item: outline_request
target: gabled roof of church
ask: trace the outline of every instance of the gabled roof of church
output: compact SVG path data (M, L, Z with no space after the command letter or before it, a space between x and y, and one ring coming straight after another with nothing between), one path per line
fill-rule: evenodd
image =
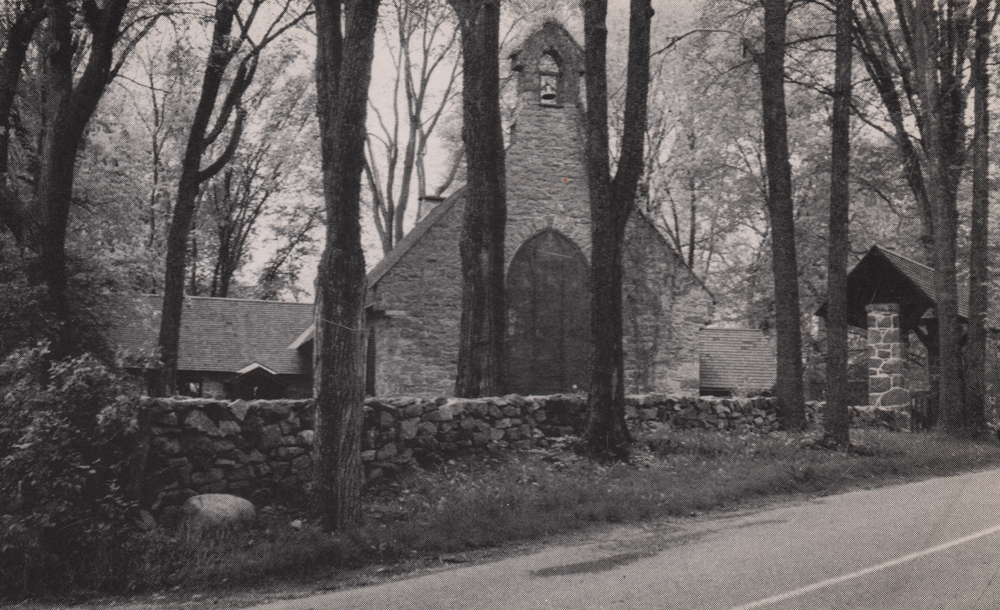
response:
M768 390L773 387L776 377L776 365L775 344L772 338L755 329L703 328L698 333L699 367L699 382L701 391L728 392Z
M662 243L672 255L676 257L679 263L686 269L697 282L700 287L711 297L713 303L717 302L714 294L695 271L689 267L681 254L677 251L664 231L660 226L649 217L648 213L644 211L638 206L634 206L633 210L638 216L641 219L650 225L655 231Z
M313 320L313 307L312 303L302 303L202 297L185 297L179 351L178 370L224 372L236 374L246 370L261 368L275 374L308 374L308 366L297 352L286 348ZM141 295L130 299L119 308L111 325L110 337L128 357L140 357L152 355L157 346L162 306L162 295Z
M425 217L418 221L414 227L404 236L382 260L377 263L367 275L367 283L369 288L375 286L389 270L393 268L414 245L428 232L430 228L456 204L466 193L469 187L463 186L431 209Z

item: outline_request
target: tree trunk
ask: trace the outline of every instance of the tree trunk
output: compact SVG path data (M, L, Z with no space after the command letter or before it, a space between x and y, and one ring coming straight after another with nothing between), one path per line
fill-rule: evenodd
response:
M787 135L787 122L784 85L784 65L787 0L763 0L764 10L764 50L755 56L761 83L764 146L767 178L767 204L772 236L771 243L775 298L774 302L777 357L777 373L775 393L779 403L779 416L784 427L790 430L801 429L805 426L798 276L790 162Z
M500 8L498 0L449 0L458 17L461 30L463 58L463 139L467 157L467 175L468 187L462 233L459 244L462 272L462 301L455 395L462 397L501 395L505 390L504 349L506 326L506 313L504 295L504 246L506 219L505 156L499 96L499 30Z
M11 119L22 68L26 58L27 51L35 31L44 17L44 0L32 0L24 5L7 31L7 35L0 61L0 226L4 226L11 231L19 243L24 243L33 227L23 202L8 188L9 158L9 147L12 130L14 126Z
M990 0L977 0L975 7L975 24L976 40L971 79L975 87L974 102L974 135L972 145L972 206L970 239L969 316L966 370L967 374L966 415L969 426L974 430L984 430L986 422L986 372L989 260L988 224L989 212L989 79L988 62L991 48L990 39L992 24L990 17Z
M159 379L151 393L168 396L176 394L179 345L189 238L195 214L201 184L211 176L211 172L202 169L203 156L209 143L209 128L224 75L238 47L231 39L232 26L241 0L217 0L212 42L204 74L200 98L194 114L182 162L178 190L168 231L162 311L159 338L160 366ZM242 114L238 114L229 145L219 161L231 156L240 137ZM209 169L216 167L215 174L222 169L217 160ZM218 121L223 122L228 115L224 108Z
M850 444L848 403L850 396L848 378L847 260L849 252L850 162L850 118L852 63L852 32L853 0L838 0L836 11L836 39L835 80L833 96L831 169L827 313L826 405L823 415L825 442L830 445L845 447Z
M590 201L592 250L591 261L592 308L591 315L591 379L588 397L588 417L583 439L586 449L594 455L618 459L627 459L632 438L625 424L624 411L624 374L622 288L622 253L626 223L634 206L639 179L642 175L649 75L649 49L650 23L653 11L648 0L631 0L626 93L621 151L617 174L610 178L606 62L607 38L607 0L583 1L585 41L585 68L588 78L586 90L587 106L585 121L587 169Z
M39 159L39 177L35 199L40 219L38 237L41 277L48 290L46 306L56 323L53 334L53 357L62 357L70 347L68 334L74 330L67 326L72 308L69 300L67 275L66 238L73 190L76 156L87 125L112 77L113 52L128 0L113 0L105 3L104 8L88 12L84 19L90 31L89 55L86 66L75 87L73 59L74 52L73 11L70 3L63 0L49 0L46 4L48 19L45 50L45 97L43 136Z
M934 235L933 244L939 350L939 413L943 427L950 433L961 434L965 431L961 351L961 334L958 317L957 300L956 254L958 217L955 172L960 175L961 167L951 167L951 161L962 158L955 148L963 142L962 129L956 128L954 112L949 85L954 85L947 69L948 54L941 47L940 33L951 26L950 21L939 23L932 6L917 2L911 8L907 16L912 26L915 87L925 109L922 145L927 157L926 182L928 197L932 204Z
M367 102L379 1L361 0L345 1L343 34L340 0L317 0L316 5L317 41L316 78L327 230L325 248L317 275L316 330L314 365L316 424L314 503L325 530L341 530L359 524L362 518L360 496L363 474L360 454L363 416L364 384L363 352L364 348L365 264L361 240L360 215L361 175L363 170Z

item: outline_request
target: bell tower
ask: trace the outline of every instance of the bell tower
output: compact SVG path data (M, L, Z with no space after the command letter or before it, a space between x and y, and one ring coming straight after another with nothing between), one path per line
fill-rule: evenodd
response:
M589 262L590 248L590 222L589 199L584 152L583 109L580 98L583 60L583 50L561 24L549 20L532 32L510 56L517 89L518 99L507 157L507 191L508 221L506 241L506 263L510 263L518 247L544 230L557 230L575 244Z

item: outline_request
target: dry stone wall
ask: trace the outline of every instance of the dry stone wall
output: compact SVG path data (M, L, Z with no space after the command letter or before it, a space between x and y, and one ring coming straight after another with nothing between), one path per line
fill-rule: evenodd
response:
M145 471L145 501L155 511L174 510L189 497L202 493L230 493L251 499L256 504L302 502L312 476L314 432L310 400L236 401L174 398L145 401L150 442ZM488 450L529 449L549 446L553 438L578 434L584 422L585 400L582 395L511 396L477 399L403 397L367 400L361 454L369 481L420 463L433 463L454 454ZM674 427L768 433L779 427L773 399L702 398L643 395L627 398L626 416L632 426L640 427L646 422L668 423ZM854 407L854 423L898 427L900 421L894 411ZM820 403L807 403L807 420L819 421Z

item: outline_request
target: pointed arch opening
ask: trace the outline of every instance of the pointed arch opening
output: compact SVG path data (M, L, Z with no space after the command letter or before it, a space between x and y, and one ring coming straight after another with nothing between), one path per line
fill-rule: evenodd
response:
M587 260L577 245L557 230L546 229L525 241L511 260L506 279L506 298L508 305L507 352L508 372L507 379L510 391L520 394L551 394L586 390L589 378L590 328L590 274Z

